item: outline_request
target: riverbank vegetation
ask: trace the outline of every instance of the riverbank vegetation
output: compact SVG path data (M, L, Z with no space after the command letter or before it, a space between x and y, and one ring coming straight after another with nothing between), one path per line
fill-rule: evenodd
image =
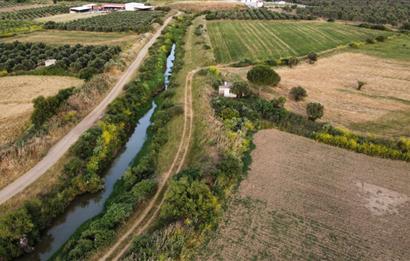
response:
M60 181L50 193L29 201L22 207L5 213L0 218L0 255L10 259L21 255L26 251L20 243L20 239L27 240L29 246L35 245L40 239L40 235L52 222L58 216L62 214L75 197L85 193L94 192L102 189L102 175L125 143L134 128L137 121L149 108L153 96L157 94L163 87L163 72L167 57L173 38L172 33L166 33L150 50L150 55L141 68L138 78L126 87L124 95L117 98L110 104L106 113L96 126L85 133L76 143L70 153L70 159L64 168L64 173L59 177ZM177 31L182 29L175 27ZM79 147L84 149L75 149Z
M108 200L104 210L100 215L81 227L76 233L62 248L56 257L58 259L83 260L114 241L118 230L129 218L135 211L144 206L143 203L151 196L155 193L157 180L160 178L160 171L161 167L158 159L161 149L168 140L170 135L167 129L167 124L183 112L182 108L174 102L175 86L172 81L168 89L161 94L156 100L158 107L151 120L152 122L148 132L148 138L142 150L136 157L134 161L124 175L116 185L113 193ZM187 28L191 21L190 17L183 17L178 19L175 23L164 30L163 37L159 38L155 44L150 48L150 56L141 70L136 82L140 81L146 83L150 83L155 79L151 76L154 69L159 78L157 78L163 85L163 69L173 44L176 44L176 58L174 62L173 74L177 73L182 67L183 51L183 37Z

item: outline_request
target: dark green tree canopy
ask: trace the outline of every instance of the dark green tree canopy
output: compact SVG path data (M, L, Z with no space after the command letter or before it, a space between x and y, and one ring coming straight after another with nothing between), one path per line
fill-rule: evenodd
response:
M266 65L255 65L247 74L247 78L249 81L258 85L274 85L274 86L278 84L280 80L280 76L273 70L268 66Z

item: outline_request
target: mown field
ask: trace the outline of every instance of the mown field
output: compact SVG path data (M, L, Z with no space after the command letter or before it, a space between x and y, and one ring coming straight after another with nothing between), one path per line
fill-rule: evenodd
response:
M254 140L256 148L252 153L252 162L247 179L242 182L236 195L231 202L218 230L209 243L201 252L197 260L398 260L408 260L410 253L409 247L410 241L410 189L408 185L410 181L410 167L408 163L375 158L318 143L308 139L276 130L264 130L257 133Z
M246 58L257 60L265 60L271 58L277 59L282 57L299 56L305 55L312 51L319 52L355 41L362 41L383 34L389 34L386 32L373 30L335 23L319 22L270 21L217 21L213 22L209 22L207 26L216 60L220 63L226 63L240 60Z

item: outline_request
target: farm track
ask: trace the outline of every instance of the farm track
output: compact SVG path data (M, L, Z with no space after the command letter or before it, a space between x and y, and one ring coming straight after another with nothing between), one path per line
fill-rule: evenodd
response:
M161 34L162 30L169 24L175 15L174 15L167 18L162 25L140 51L135 59L108 94L95 109L91 112L78 124L48 151L47 155L31 169L0 191L0 204L2 204L25 189L39 178L60 159L85 131L91 127L103 114L108 105L118 96L122 93L123 88L132 78L134 73L139 67L148 53L149 48L150 48Z
M185 84L184 103L184 118L183 131L179 146L172 163L167 172L163 175L156 193L150 201L138 219L136 219L129 230L122 236L116 242L100 260L119 260L129 248L132 243L131 236L141 235L153 222L158 215L160 208L165 200L164 193L166 191L169 179L174 174L179 172L184 165L185 159L189 149L192 133L193 123L192 94L192 85L193 77L199 68L188 73ZM130 240L124 246L123 245L126 240Z

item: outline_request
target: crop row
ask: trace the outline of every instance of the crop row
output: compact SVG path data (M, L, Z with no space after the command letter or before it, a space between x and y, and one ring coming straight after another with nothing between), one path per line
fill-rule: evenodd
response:
M164 16L164 12L160 11L138 12L116 12L112 13L102 16L97 16L86 19L80 19L64 23L57 23L50 21L45 24L45 28L50 29L70 30L87 31L110 32L123 32L132 31L140 33L146 32L151 30L151 24L155 22L160 22L162 16Z
M304 19L311 20L315 18L312 16L305 16L281 13L271 11L265 8L261 8L257 9L232 10L210 11L206 12L206 19L209 20L227 19L240 20L265 20L296 19Z
M10 36L16 33L21 32L25 32L34 30L39 29L41 29L41 26L39 25L34 24L28 21L5 20L4 20L0 20L0 37L3 37Z
M104 66L112 57L120 52L120 47L96 46L83 46L79 44L74 46L66 45L58 47L54 47L40 43L28 43L14 42L12 43L0 43L0 71L4 70L8 72L24 72L33 70L43 64L45 60L52 59L57 59L56 64L48 69L58 69L62 72L66 72L66 74L74 74L86 79L90 78L93 74L101 72L103 70Z
M69 6L63 5L55 5L51 6L39 7L27 9L10 12L8 12L0 13L0 20L29 20L41 17L44 17L58 14L67 13L69 12Z

